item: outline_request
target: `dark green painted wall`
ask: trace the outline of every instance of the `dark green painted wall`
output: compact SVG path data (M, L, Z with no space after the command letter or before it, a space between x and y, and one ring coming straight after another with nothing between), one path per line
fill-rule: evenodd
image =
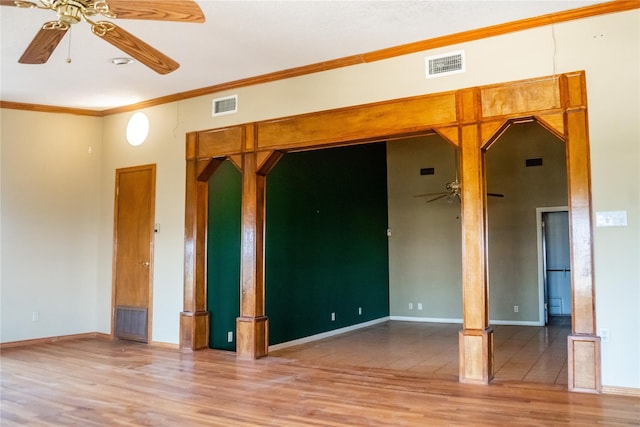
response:
M286 154L267 177L266 270L266 313L269 318L269 344L276 344L379 318L389 315L387 219L386 149L384 142L350 147ZM336 313L336 321L331 320L331 312ZM362 307L362 315L358 314L358 307Z
M208 288L207 299L208 309L210 313L210 333L209 346L216 349L235 350L236 342L235 337L236 319L239 315L240 251L241 174L230 161L225 161L214 173L210 179L209 186L208 226L207 247L207 282ZM229 331L233 331L233 342L228 342L227 335Z

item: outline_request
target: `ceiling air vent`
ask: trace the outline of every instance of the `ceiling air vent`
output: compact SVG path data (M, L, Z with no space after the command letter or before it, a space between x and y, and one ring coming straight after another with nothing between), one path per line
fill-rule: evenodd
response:
M465 62L464 51L457 51L445 54L430 56L425 58L426 72L426 78L431 78L454 74L463 73L465 70Z
M228 97L217 98L213 100L213 109L212 116L214 117L222 115L236 113L238 110L238 95L226 96Z
M420 175L434 175L435 173L435 169L433 168L421 168L420 171Z
M541 158L531 158L525 160L525 166L528 167L543 166L543 159Z

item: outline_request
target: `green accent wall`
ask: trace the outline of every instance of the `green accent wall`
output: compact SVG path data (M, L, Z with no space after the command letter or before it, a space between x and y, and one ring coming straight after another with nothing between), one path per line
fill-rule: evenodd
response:
M209 194L207 244L207 306L210 313L210 330L209 347L214 348L235 351L236 345L235 333L236 329L236 319L239 315L240 252L241 208L241 174L230 161L224 161L209 179ZM233 332L233 342L228 342L228 331Z
M389 271L388 266L386 153L385 142L357 146L287 154L282 158L267 177L266 230L266 314L269 318L269 344L276 344L384 317L389 315ZM335 313L337 320L331 321L331 313Z

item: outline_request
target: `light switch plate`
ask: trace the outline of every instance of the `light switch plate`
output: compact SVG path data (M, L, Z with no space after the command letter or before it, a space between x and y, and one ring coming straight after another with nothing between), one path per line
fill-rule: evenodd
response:
M596 212L596 227L614 227L627 226L627 211L603 211L601 212Z

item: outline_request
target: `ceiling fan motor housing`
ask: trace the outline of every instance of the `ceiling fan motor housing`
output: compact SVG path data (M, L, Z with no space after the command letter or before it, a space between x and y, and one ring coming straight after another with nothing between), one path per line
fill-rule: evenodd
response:
M68 24L75 24L79 22L82 18L82 10L85 5L80 2L72 0L57 0L53 2L53 7L56 11L58 15L59 20Z

